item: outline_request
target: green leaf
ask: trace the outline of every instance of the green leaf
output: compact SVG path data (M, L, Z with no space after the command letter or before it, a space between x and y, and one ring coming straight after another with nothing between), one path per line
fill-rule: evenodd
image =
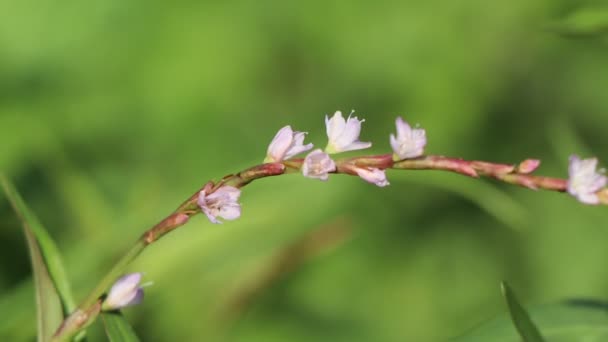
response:
M105 312L101 315L103 320L106 333L108 337L111 342L120 342L139 341L139 339L131 326L121 313L118 310L113 312Z
M55 331L61 323L63 319L63 314L61 300L47 268L40 246L31 228L31 224L27 217L27 210L24 204L14 190L6 180L2 178L2 185L14 208L23 224L23 228L31 258L35 288L37 312L37 319L38 341L49 341Z
M23 200L10 181L4 175L0 174L0 183L13 207L24 227L28 229L32 232L38 243L47 268L62 301L64 314L70 314L75 308L75 304L72 294L68 277L65 271L58 248L48 233L31 210L25 204Z
M581 299L532 307L529 311L530 315L547 340L553 342L566 342L587 340L592 341L608 341L608 303L595 300ZM522 338L514 327L508 314L505 313L452 340L454 342L480 342L484 341L501 342L521 342Z
M22 224L31 257L35 284L38 322L38 341L48 341L62 321L65 315L73 310L75 305L72 298L68 280L57 248L50 236L27 206L12 184L4 175L0 174L0 184Z
M517 299L515 294L508 284L504 280L501 284L502 293L506 300L511 318L516 328L524 341L525 342L543 342L544 340L538 329L534 324L526 311Z
M582 8L573 12L565 18L557 22L550 25L549 28L564 36L577 37L590 37L608 34L608 8Z

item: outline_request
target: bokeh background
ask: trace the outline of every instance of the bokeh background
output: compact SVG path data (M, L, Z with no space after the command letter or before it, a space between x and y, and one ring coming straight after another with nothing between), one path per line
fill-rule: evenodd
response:
M309 139L320 147L325 145L324 115L340 109L366 119L361 140L374 142L371 153L389 152L388 137L397 114L428 129L428 153L515 163L528 157L542 158L541 174L566 177L568 156L574 152L608 161L607 137L608 112L608 7L597 1L410 1L392 2L310 1L303 3L284 1L24 1L0 1L0 169L9 175L55 239L63 253L77 299L81 299L138 236L206 182L262 161L271 138L285 124L310 132ZM145 252L131 267L153 282L142 305L124 311L144 341L440 341L462 333L505 310L498 282L508 279L526 304L547 303L570 297L608 298L608 209L582 206L565 194L539 192L435 171L389 171L390 187L380 189L352 177L332 177L327 184L295 175L261 180L244 189L242 219L215 227L201 215ZM34 300L28 255L18 221L3 196L0 200L0 339L7 341L33 340L35 335ZM91 341L104 340L100 323L90 329Z

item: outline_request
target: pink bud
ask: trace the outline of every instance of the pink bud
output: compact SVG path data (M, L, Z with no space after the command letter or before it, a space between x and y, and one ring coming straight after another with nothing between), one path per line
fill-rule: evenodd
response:
M540 166L541 162L540 160L536 159L527 159L522 162L521 162L517 168L518 173L524 174L528 174L533 172L534 171Z
M381 170L377 168L371 168L357 167L353 169L362 179L372 184L382 187L386 186L390 184L387 180L385 170Z

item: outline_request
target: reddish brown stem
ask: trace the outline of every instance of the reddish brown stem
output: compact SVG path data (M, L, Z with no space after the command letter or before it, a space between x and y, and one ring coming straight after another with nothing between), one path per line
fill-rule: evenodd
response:
M122 257L114 267L83 302L75 312L64 320L54 337L54 341L61 341L75 335L77 331L88 325L98 314L99 299L103 294L129 263L139 255L146 247L187 222L190 217L199 213L200 209L197 204L199 193L204 190L209 195L223 186L232 186L241 188L255 180L268 177L299 172L305 159L297 158L278 163L268 163L255 166L235 174L225 176L217 183L209 182L191 196L172 213L153 227L146 231L127 254ZM483 176L493 178L506 183L513 184L532 189L542 189L562 192L567 190L568 181L564 179L536 176L530 174L538 166L539 160L528 159L517 165L504 164L479 161L469 161L461 159L441 156L424 156L418 158L394 161L391 153L382 155L366 156L337 160L335 173L357 175L356 168L428 170L441 170L453 172L476 178ZM601 203L608 204L608 189L602 189L598 193Z

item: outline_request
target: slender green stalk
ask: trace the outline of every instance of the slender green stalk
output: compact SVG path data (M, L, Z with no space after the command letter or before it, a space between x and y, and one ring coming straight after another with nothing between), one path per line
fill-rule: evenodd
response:
M114 282L117 278L121 276L125 269L135 258L141 254L145 248L147 244L140 238L119 260L97 285L94 289L83 301L78 308L83 310L93 305Z
M67 341L71 339L81 330L87 327L99 314L101 307L101 301L100 299L105 292L122 274L128 265L143 252L146 247L174 229L186 223L190 216L196 214L197 211L187 210L188 206L181 205L179 210L182 208L183 212L177 211L170 215L155 226L144 233L136 242L118 261L96 286L73 313L65 319L54 335L53 341Z

